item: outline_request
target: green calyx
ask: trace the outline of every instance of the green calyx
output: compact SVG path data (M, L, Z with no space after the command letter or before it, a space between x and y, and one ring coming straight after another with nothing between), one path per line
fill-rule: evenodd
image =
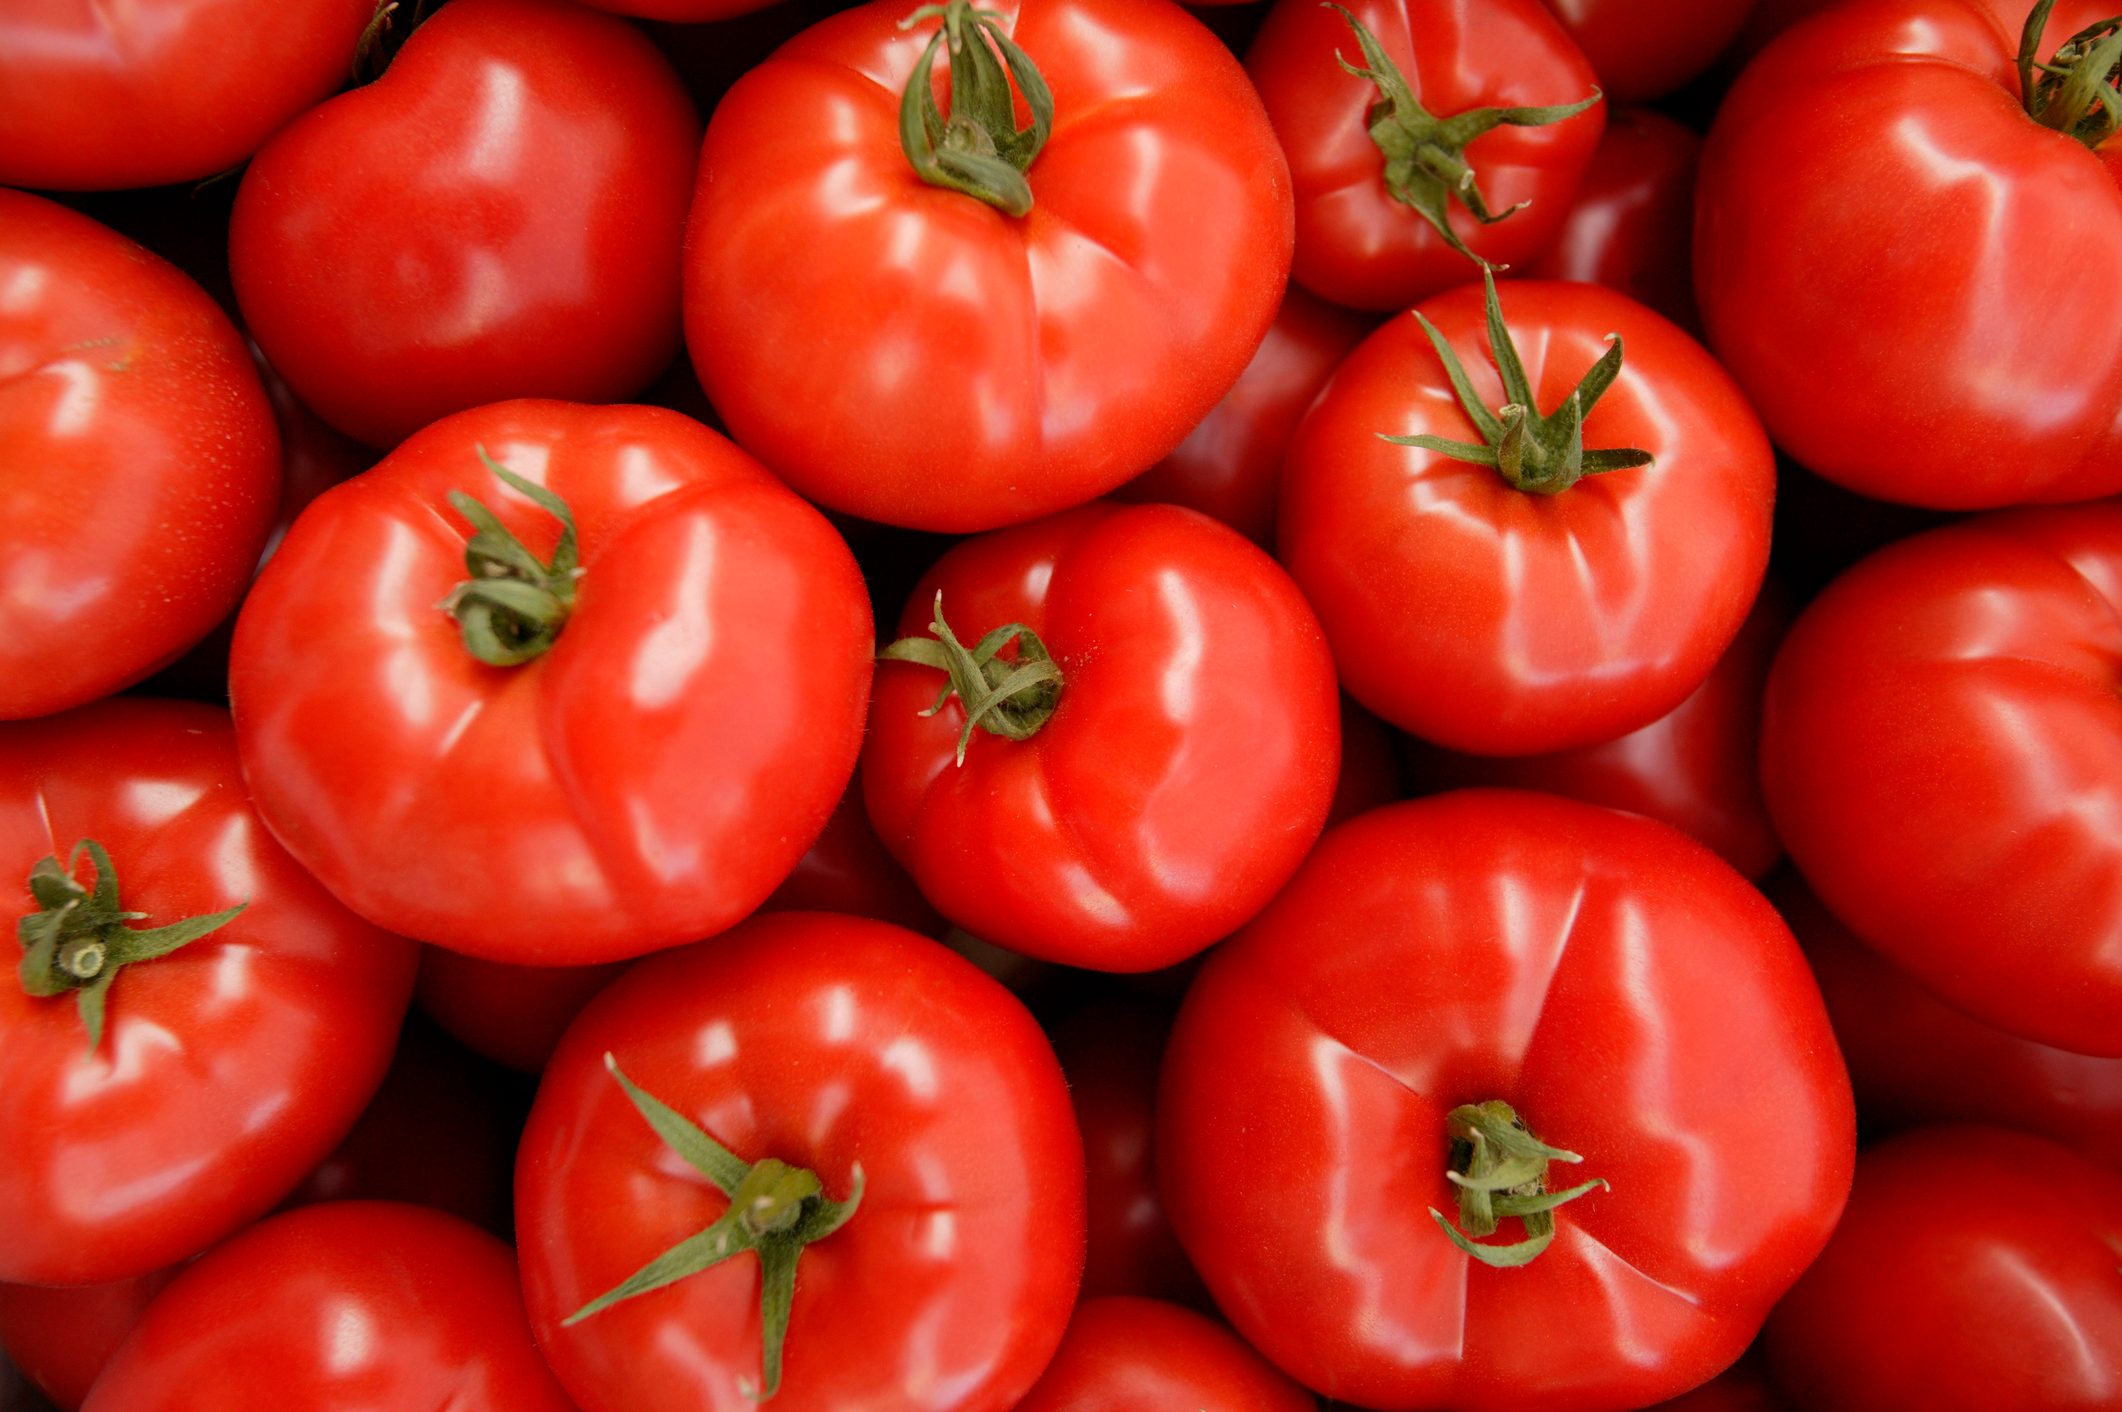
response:
M1653 464L1653 456L1639 449L1585 449L1582 422L1618 376L1624 355L1620 335L1609 335L1610 346L1554 414L1541 415L1519 354L1502 318L1493 272L1483 269L1490 349L1509 400L1499 411L1491 412L1477 396L1459 358L1435 327L1418 311L1413 314L1444 366L1462 408L1481 433L1485 444L1478 445L1430 435L1401 436L1379 433L1380 438L1396 445L1416 447L1455 459L1494 468L1517 490L1546 495L1559 494L1587 475Z
M1448 1116L1450 1152L1447 1176L1458 1190L1458 1227L1433 1207L1428 1210L1446 1236L1464 1253L1496 1269L1527 1265L1553 1242L1555 1231L1553 1210L1596 1189L1609 1189L1608 1183L1598 1178L1556 1193L1546 1190L1547 1171L1551 1162L1581 1163L1580 1155L1541 1143L1505 1102L1494 1101L1455 1108ZM1501 1219L1520 1219L1526 1239L1506 1244L1478 1243L1497 1232Z
M1380 96L1368 112L1368 131L1385 158L1385 182L1390 195L1425 218L1452 249L1487 268L1488 263L1469 249L1451 227L1448 212L1454 197L1482 224L1495 224L1522 208L1524 203L1496 212L1489 207L1463 152L1472 141L1500 126L1544 126L1569 119L1597 104L1603 95L1598 89L1577 103L1542 107L1476 108L1440 120L1428 112L1414 96L1406 80L1371 31L1345 6L1328 0L1324 7L1339 11L1355 35L1366 63L1353 65L1337 51L1336 60L1347 74L1370 81Z
M18 938L25 950L17 969L25 993L46 998L73 991L92 1052L101 1046L108 992L117 974L124 966L165 956L223 926L247 908L247 902L221 912L184 919L151 929L133 929L128 923L145 919L148 914L122 909L114 866L101 842L88 838L77 843L63 868L55 856L47 856L32 867L27 887L40 909L18 920ZM82 886L71 875L85 851L97 871L94 891Z
M466 649L481 662L498 667L513 667L542 654L554 644L574 607L581 570L576 526L567 504L548 489L521 478L496 463L481 445L476 452L491 474L557 518L564 528L550 562L539 560L483 503L461 492L451 492L447 500L475 529L466 544L465 559L471 578L459 584L437 607L457 618Z
M956 762L962 767L975 728L1013 740L1027 740L1046 724L1057 708L1063 685L1061 671L1036 634L1022 624L1010 623L991 630L969 651L945 623L940 590L935 600L930 637L909 637L893 642L878 654L880 660L907 662L942 670L949 679L937 699L922 715L933 716L955 695L965 707L966 720L957 745ZM1002 661L997 654L1013 640L1018 646L1014 661Z
M2038 0L2023 27L2017 62L2025 109L2036 121L2096 149L2122 127L2122 93L2117 92L2117 80L2122 77L2122 16L2110 18L2080 31L2063 43L2046 63L2037 61L2040 41L2056 0Z
M730 1199L724 1214L704 1229L667 1250L617 1286L587 1304L562 1322L569 1327L619 1302L674 1283L748 1251L758 1255L761 1271L762 1381L758 1390L744 1389L760 1401L774 1396L780 1388L785 1344L799 1257L806 1246L834 1234L855 1214L863 1198L864 1178L859 1162L852 1170L852 1190L844 1202L828 1199L816 1174L772 1158L748 1165L682 1115L634 1084L607 1052L605 1066L658 1137Z
M936 18L942 21L918 60L903 92L900 110L900 135L905 156L923 181L969 194L1015 218L1028 214L1034 202L1025 174L1047 140L1054 115L1053 95L1035 64L1003 30L999 13L974 9L968 0L949 0L923 6L899 23L906 30ZM931 75L938 46L948 46L951 111L946 118L937 104ZM1018 128L1011 80L1032 115L1030 127Z

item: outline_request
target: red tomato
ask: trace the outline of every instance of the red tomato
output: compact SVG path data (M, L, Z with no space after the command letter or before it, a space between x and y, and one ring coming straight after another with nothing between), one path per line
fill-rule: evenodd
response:
M825 824L849 777L859 745L873 648L867 597L849 551L823 519L724 439L675 412L516 401L447 418L311 506L261 576L238 624L230 681L247 774L262 814L289 849L354 910L403 933L494 959L551 966L610 961L716 932L758 907ZM469 512L499 515L503 537L555 622L526 638L465 582ZM560 499L580 526L579 575L545 564L573 541L554 513L485 468L483 453ZM503 652L479 660L466 645L482 619L503 623ZM550 641L550 649L508 668L489 664Z
M1028 208L1015 216L979 197L926 182L901 150L901 95L941 29L929 20L903 31L908 4L879 0L808 29L738 83L716 110L707 135L688 237L686 338L705 387L735 436L805 495L832 508L888 523L954 531L979 530L1061 510L1118 486L1171 451L1234 385L1270 324L1287 273L1292 238L1287 169L1256 96L1235 61L1198 23L1164 0L1005 0L983 22L960 0L949 8L976 36L951 57L961 91L1006 92L990 39L1009 35L1051 91L1051 135L1022 168L1004 162L991 197ZM990 142L971 100L951 109L949 146ZM1007 150L1031 151L1002 118L988 115Z
M239 600L270 527L279 488L279 446L269 406L240 335L200 289L172 267L95 222L37 197L0 190L0 439L5 537L0 540L0 597L9 605L8 630L0 644L0 718L42 715L94 700L152 672L206 634ZM0 19L0 54L9 48ZM0 59L0 93L8 90Z
M2122 1056L2122 744L2122 704L2112 687L2122 660L2122 504L2017 512L1954 524L1892 545L1843 575L1796 622L1772 670L1763 716L1762 775L1769 811L1791 855L1826 905L1868 944L1968 1014L2028 1039L2083 1053Z
M1774 655L1793 614L1787 596L1770 580L1734 640L1699 688L1675 709L1650 724L1610 742L1542 755L1506 758L1467 756L1414 742L1413 765L1418 781L1430 790L1475 785L1538 789L1655 818L1695 837L1748 877L1761 878L1781 857L1782 849L1768 818L1757 768L1763 693Z
M1746 390L1779 446L1817 472L1870 496L1950 509L2085 498L2122 489L2122 324L2109 311L2122 304L2122 192L2098 153L2031 118L2021 105L2015 62L2028 0L1872 0L1835 6L1785 35L1750 67L1723 105L1703 157L1695 251L1698 296L1712 346ZM2070 0L2050 22L2039 56L2112 5Z
M1471 169L1475 184L1462 189L1406 156L1391 168L1371 125L1390 109L1371 80L1346 72L1341 61L1366 65L1357 36L1345 15L1314 0L1279 0L1248 52L1246 64L1288 158L1296 199L1295 281L1326 300L1355 308L1397 311L1472 277L1476 269L1423 214L1420 202L1447 216L1450 228L1472 256L1505 266L1524 264L1550 246L1600 138L1606 110L1596 103L1574 116L1524 125L1506 123L1458 145L1446 134L1416 133L1426 118L1469 122L1476 109L1525 110L1580 103L1598 93L1592 68L1539 0L1355 0L1349 7L1404 79L1413 126L1394 129L1389 140L1413 153L1426 145L1444 170ZM1491 223L1480 222L1467 201L1482 199L1491 215L1524 207ZM1407 196L1396 196L1391 183L1404 179Z
M694 24L727 19L764 8L775 0L581 0L594 7L620 14Z
M1995 1408L2112 1409L2122 1405L2122 1290L2116 1267L2122 1244L2122 1178L2045 1139L1989 1127L1941 1127L1898 1136L1872 1147L1860 1159L1847 1213L1817 1263L1799 1281L1768 1322L1764 1345L1774 1378L1799 1406L1821 1412L1987 1412Z
M1369 810L1406 797L1402 767L1390 733L1379 720L1344 697L1341 701L1341 768L1325 824L1329 827Z
M0 1350L58 1408L79 1409L93 1384L156 1295L174 1278L178 1270L170 1268L110 1283L69 1287L52 1287L0 1283ZM4 1379L0 1379L0 1406L16 1412L17 1404L7 1399Z
M1754 7L1755 0L1546 0L1591 64L1608 96L1618 102L1639 103L1667 95L1708 68L1736 39Z
M930 628L939 611L969 647L1005 625L1022 625L1013 656L993 656L994 675L1048 653L1060 675L971 726L961 695L930 713L952 679L929 661L909 658L881 665L861 772L870 814L880 836L943 915L984 940L1051 961L1109 971L1145 971L1177 962L1226 935L1266 904L1307 852L1327 813L1338 769L1338 700L1323 638L1296 587L1262 552L1229 529L1181 507L1099 504L959 544L918 585L900 619L900 639L941 656Z
M1051 1366L1015 1412L1146 1412L1150 1409L1213 1409L1217 1412L1316 1412L1316 1401L1222 1326L1189 1310L1151 1299L1118 1297L1087 1300L1078 1308Z
M541 1071L565 1030L582 1008L624 968L624 962L581 966L522 966L461 954L441 947L424 947L415 995L418 1006L454 1039L476 1053L511 1068L534 1074Z
M1325 303L1292 285L1257 353L1233 388L1169 456L1113 493L1119 501L1176 503L1209 515L1264 546L1272 546L1282 458L1295 427L1334 369L1373 326L1370 319Z
M861 1406L1003 1412L1030 1387L1058 1344L1078 1285L1084 1236L1082 1152L1060 1072L1038 1027L1007 991L935 943L879 922L818 914L763 916L713 942L638 964L585 1010L550 1063L519 1152L517 1204L525 1289L543 1350L585 1412L750 1412L775 1380L762 1370L761 1260L742 1248L731 1260L563 1325L565 1319L679 1242L744 1212L664 1142L607 1069L607 1059L665 1112L664 1128L706 1135L756 1172L781 1163L814 1175L803 1219L817 1202L857 1203L843 1224L796 1256L778 1412Z
M1598 451L1635 447L1653 463L1602 471L1552 493L1518 490L1494 468L1383 438L1410 433L1461 442L1485 437L1456 401L1446 369L1415 318L1391 320L1344 362L1296 432L1285 464L1280 555L1320 615L1348 692L1387 721L1452 749L1492 755L1536 754L1610 740L1664 716L1701 684L1735 635L1756 595L1767 560L1774 478L1772 452L1738 390L1702 349L1667 321L1613 291L1586 285L1514 282L1504 287L1508 329L1526 361L1526 388L1508 392L1493 363L1479 286L1461 288L1421 308L1463 363L1484 410L1531 401L1559 429L1578 382L1627 340L1618 376L1582 421L1582 446Z
M939 935L946 925L879 839L865 809L859 770L816 840L762 907L762 911L830 911L887 921L925 935Z
M679 255L700 123L669 64L628 24L550 0L455 0L415 32L381 80L314 109L267 144L245 173L230 231L230 264L244 317L265 353L303 400L333 425L370 444L387 447L443 415L503 398L535 396L610 402L641 390L667 365L678 345Z
M120 907L145 916L132 930L155 929L243 904L241 913L176 952L120 965L116 939L66 941L59 950L102 946L105 1029L92 1049L79 1000L97 988L34 996L21 985L0 986L0 1209L11 1216L0 1236L0 1280L50 1284L101 1283L157 1269L190 1255L268 1210L347 1133L383 1075L413 983L414 949L342 910L259 826L241 779L227 713L186 703L123 699L0 731L0 804L6 809L0 870L23 879L46 857L65 870L77 840L96 839L112 861ZM78 885L101 887L86 859L72 869ZM84 899L70 915L86 917L98 904ZM23 895L18 911L34 915L38 903Z
M1317 1391L1371 1408L1499 1406L1588 1409L1637 1407L1701 1383L1739 1356L1771 1305L1827 1240L1847 1191L1855 1138L1848 1082L1806 963L1771 907L1715 856L1663 825L1562 799L1502 791L1467 791L1378 810L1333 830L1265 914L1210 956L1185 1001L1167 1049L1158 1104L1160 1179L1174 1228L1223 1309L1258 1350ZM1549 1213L1551 1246L1526 1216L1526 1244L1470 1260L1446 1229L1479 1229L1455 1194L1446 1159L1482 1180L1481 1152L1509 1153L1502 1134L1471 1142L1466 1105L1497 1104L1574 1162L1551 1171L1555 1183L1610 1182ZM1538 1156L1507 1190L1522 1201L1548 1169Z
M71 190L94 190L193 181L234 167L283 125L344 83L377 0L134 0L115 6L96 0L29 0L0 9L0 184Z
M509 1248L492 1236L440 1211L386 1202L339 1202L282 1214L244 1233L201 1258L156 1299L92 1390L84 1412L262 1412L277 1408L332 1408L336 1412L380 1412L447 1407L450 1412L574 1412L532 1344Z
M1615 288L1694 332L1699 327L1692 287L1691 240L1695 184L1702 140L1695 132L1648 108L1613 108L1603 135L1552 246L1523 272L1533 278L1591 281Z
M1698 1388L1657 1405L1666 1412L1795 1412L1770 1383L1757 1346L1732 1367Z

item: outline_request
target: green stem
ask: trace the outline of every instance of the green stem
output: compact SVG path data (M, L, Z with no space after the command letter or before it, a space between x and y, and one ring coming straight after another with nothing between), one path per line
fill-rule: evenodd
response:
M2022 30L2018 61L2023 104L2038 123L2075 138L2088 147L2097 149L2122 126L2122 95L2115 86L2122 75L2122 15L2082 29L2061 45L2046 64L2037 62L2040 42L2056 0L2037 0Z
M1022 624L1008 623L989 632L968 651L944 621L941 591L935 597L930 637L907 637L891 643L878 654L880 660L909 662L943 671L949 679L933 705L920 714L933 717L955 695L964 707L967 716L957 744L956 763L962 767L975 728L1013 740L1027 740L1045 725L1057 708L1063 685L1061 672L1038 636ZM1013 640L1018 645L1014 661L1001 660L998 653Z
M1049 137L1054 113L1053 95L1035 64L1003 29L998 13L975 9L967 0L951 0L923 6L899 23L906 30L935 18L942 21L920 56L901 96L900 129L903 152L923 181L969 194L1013 217L1024 217L1034 202L1025 174ZM931 73L937 48L947 44L950 69L951 112L946 118L936 101ZM1031 114L1030 127L1017 127L1012 79Z
M580 568L576 524L566 503L550 490L519 477L496 463L481 445L475 451L492 474L559 520L564 528L550 562L538 559L483 503L461 492L450 492L449 503L475 528L466 545L465 558L471 578L458 584L437 607L457 618L466 649L479 661L498 667L512 667L537 657L554 645L574 607Z
M1540 1142L1506 1102L1494 1101L1455 1108L1448 1116L1450 1155L1447 1176L1458 1190L1459 1226L1432 1207L1429 1212L1452 1243L1469 1256L1498 1269L1524 1266L1544 1251L1555 1237L1553 1210L1594 1190L1607 1189L1609 1183L1597 1178L1560 1192L1547 1191L1546 1178L1551 1162L1581 1163L1581 1156ZM1479 1241L1495 1234L1501 1219L1520 1219L1527 1238L1517 1242L1490 1245Z

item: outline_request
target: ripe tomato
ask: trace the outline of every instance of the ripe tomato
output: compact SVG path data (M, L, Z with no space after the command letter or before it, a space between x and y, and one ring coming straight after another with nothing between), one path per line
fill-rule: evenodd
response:
M63 1409L78 1409L95 1381L155 1297L176 1276L177 1269L169 1268L110 1283L65 1287L55 1287L0 1283L0 1351L53 1403ZM0 1378L0 1406L16 1412L17 1404L7 1399L5 1380Z
M1697 289L1711 344L1748 393L1778 445L1816 472L1870 496L1950 509L2085 498L2122 489L2122 323L2109 315L2122 301L2122 192L2100 152L2028 116L2014 64L2030 0L1872 0L1835 6L1784 35L1750 67L1722 106L1703 156L1695 252ZM2082 24L2114 12L2103 0L2067 0L2034 51L2044 60Z
M1145 1412L1149 1409L1213 1409L1217 1412L1316 1412L1316 1401L1222 1326L1197 1313L1153 1299L1114 1297L1085 1300L1078 1308L1051 1366L1014 1412Z
M1480 1405L1588 1409L1636 1407L1701 1383L1738 1357L1771 1305L1827 1240L1847 1191L1855 1138L1848 1082L1805 961L1771 908L1715 855L1662 825L1548 795L1466 790L1374 811L1331 831L1261 918L1211 955L1188 994L1167 1048L1158 1103L1160 1180L1174 1227L1219 1304L1253 1345L1302 1382L1335 1399L1380 1409ZM1555 1183L1593 1178L1557 1211L1525 1216L1525 1243L1460 1247L1454 1225L1480 1236L1475 1194L1446 1180L1447 1166L1481 1182L1487 1153L1496 1218Z
M497 1063L531 1074L540 1072L568 1025L586 1004L625 967L623 962L576 966L526 966L464 955L436 945L423 948L415 995L417 1006L463 1046Z
M25 948L62 892L65 872L96 895L76 900L48 962L26 950L19 984L0 986L0 1209L11 1217L0 1237L0 1280L52 1284L95 1284L146 1272L183 1259L268 1210L346 1134L384 1074L413 983L413 946L366 926L339 906L259 826L242 782L227 713L206 706L135 699L113 701L0 731L0 804L6 809L0 869L38 888L20 899ZM123 950L184 919L206 919L240 904L241 912L171 953L127 962ZM89 860L70 861L78 840L96 840L113 867L92 877ZM92 926L113 880L119 906L141 920Z
M1344 696L1341 701L1341 767L1326 821L1327 827L1407 796L1401 762L1393 742L1393 736L1379 720Z
M2122 1245L2122 1175L2094 1165L2067 1148L2027 1134L1994 1128L1941 1126L1891 1138L1868 1149L1859 1161L1848 1211L1817 1263L1797 1283L1768 1322L1764 1345L1773 1376L1799 1407L1830 1412L1985 1412L1995 1408L2108 1409L2122 1403L2122 1281L2115 1268Z
M1338 700L1323 637L1295 585L1264 553L1227 528L1181 507L1098 504L959 544L938 562L908 600L895 645L880 668L861 777L877 833L944 916L986 941L1041 958L1108 971L1143 971L1175 963L1228 934L1266 903L1301 861L1326 817L1338 770ZM961 693L932 711L947 688L979 696L991 682L956 684L965 672L1023 673L1043 654L1058 671L982 714L977 739ZM971 646L1014 624L1014 657L988 646L989 663L941 672L946 650L932 633L940 615Z
M1695 184L1702 140L1695 132L1648 108L1618 107L1610 112L1606 128L1552 246L1523 270L1529 278L1587 280L1617 289L1695 333L1699 326L1692 286L1691 241Z
M312 110L273 139L246 171L232 218L229 255L237 296L252 334L303 401L350 436L387 448L440 416L506 397L536 396L611 402L650 383L677 351L680 246L700 123L669 64L628 24L550 0L456 0L416 30L382 79Z
M280 484L279 445L268 403L240 335L200 289L171 266L89 219L36 197L0 189L0 465L5 465L0 596L9 605L8 630L0 644L0 718L36 716L92 701L152 672L206 634L239 600L269 530Z
M186 1269L151 1305L90 1393L83 1412L265 1412L274 1408L399 1409L447 1407L452 1412L574 1412L531 1342L511 1252L500 1240L454 1217L416 1206L367 1201L324 1204L277 1216L223 1244Z
M854 560L827 523L727 441L684 417L657 409L515 401L454 416L417 435L371 471L317 500L261 575L238 624L230 683L246 771L261 813L290 850L352 909L400 932L494 959L551 966L613 960L716 932L758 907L822 828L848 780L859 747L873 645L867 599ZM519 612L465 584L467 555L515 575L503 584L544 606ZM580 541L522 486L571 510ZM473 513L500 519L466 544ZM504 484L481 456L525 479Z
M1762 775L1769 812L1793 859L1828 907L1861 939L1968 1014L2028 1039L2087 1054L2122 1055L2122 804L2122 703L2111 686L2122 660L2122 503L1999 514L1947 526L1889 546L1839 578L1796 622L1770 676L1763 718Z
M946 925L878 837L865 809L859 770L814 843L762 907L762 911L829 911L887 921L928 936L940 935Z
M1491 755L1535 754L1607 741L1659 719L1701 685L1753 604L1767 560L1774 478L1771 450L1737 389L1701 348L1671 324L1621 295L1591 285L1513 282L1505 287L1507 339L1476 285L1441 296L1420 309L1463 364L1488 426L1479 428L1456 399L1447 368L1416 317L1391 320L1344 361L1295 434L1284 471L1280 555L1318 612L1348 692L1387 721L1452 749ZM1512 440L1492 410L1508 403L1548 415L1526 441L1555 443L1541 472L1528 449L1519 490L1496 469L1432 448L1437 441ZM1582 417L1585 468L1602 452L1619 465L1569 484L1569 413L1580 378L1596 390L1626 341L1626 352L1610 385ZM1513 362L1512 339L1525 358L1523 382L1502 382L1492 358ZM1429 446L1394 445L1387 436L1432 437ZM1618 447L1652 456L1643 466Z
M972 37L951 51L952 87L969 98L924 118L922 101L941 29L924 9L909 31L902 0L878 0L807 29L737 84L713 113L687 239L686 328L695 368L734 436L808 497L838 510L893 524L954 531L980 530L1064 509L1120 485L1171 451L1233 386L1269 327L1288 269L1292 237L1287 168L1257 99L1234 60L1201 25L1166 0L1006 0L990 11L949 0L950 26ZM928 183L902 151L902 116L953 154L984 144L1023 163L990 158L957 189ZM1002 37L1029 66L1015 78L1019 104L1044 127L1017 135L1003 64L990 44Z
M1591 64L1608 96L1617 102L1638 103L1665 96L1708 68L1736 39L1752 11L1756 0L1546 0Z
M1007 991L937 944L883 923L816 913L760 917L719 939L640 962L587 1008L551 1060L519 1152L517 1207L525 1290L543 1350L584 1412L746 1412L777 1387L773 1335L762 1340L762 1299L786 1321L785 1372L773 1405L782 1412L859 1406L1004 1412L1030 1387L1058 1344L1078 1285L1084 1236L1082 1153L1060 1071L1037 1025ZM570 1316L682 1241L697 1271L569 1322ZM743 1180L771 1175L763 1207L725 1199ZM765 1210L765 1254L755 1259L745 1212ZM735 1259L712 1263L710 1227L735 1241ZM843 1223L797 1253L824 1214ZM739 1180L712 1177L711 1146Z

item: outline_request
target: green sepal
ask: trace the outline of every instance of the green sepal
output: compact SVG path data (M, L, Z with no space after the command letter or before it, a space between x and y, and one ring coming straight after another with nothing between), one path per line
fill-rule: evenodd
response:
M1559 1192L1547 1191L1546 1178L1550 1162L1579 1163L1582 1156L1540 1141L1505 1102L1494 1101L1455 1108L1447 1117L1450 1153L1446 1176L1458 1190L1459 1222L1457 1226L1433 1207L1428 1210L1444 1233L1462 1252L1497 1269L1526 1265L1552 1243L1555 1232L1553 1210L1594 1190L1609 1189L1607 1181L1598 1178ZM1495 1234L1502 1219L1519 1219L1526 1237L1513 1243L1487 1244L1484 1239Z
M541 560L505 526L489 507L464 492L450 492L448 502L474 529L465 546L465 563L471 577L457 585L438 607L456 618L467 650L479 661L498 667L514 666L537 657L552 647L574 608L580 574L578 529L567 503L551 491L505 469L478 445L475 450L485 467L501 481L559 520L563 528L550 561Z
M1062 673L1037 635L1022 624L1005 624L988 632L968 651L944 620L940 590L934 601L930 637L907 637L891 643L878 653L879 660L907 662L945 672L947 680L934 703L920 714L933 717L956 695L963 704L966 717L956 748L956 763L962 767L975 728L1019 742L1030 738L1045 725L1058 705L1063 685ZM1013 662L1002 661L997 654L1014 640L1018 654Z
M921 6L898 25L903 30L939 17L942 22L920 55L901 97L899 124L902 150L922 181L968 194L1015 218L1028 214L1034 198L1024 175L1050 136L1054 109L1052 92L1035 64L1004 30L1000 13L976 9L966 0ZM938 47L948 48L952 110L946 118L936 101L931 73ZM1012 79L1032 117L1028 127L1017 127Z
M2023 27L2017 61L2024 107L2034 120L2097 150L2122 127L2122 95L2115 86L2122 75L2122 16L2106 19L2077 32L2057 48L2048 62L2038 62L2039 44L2056 0L2038 0Z

